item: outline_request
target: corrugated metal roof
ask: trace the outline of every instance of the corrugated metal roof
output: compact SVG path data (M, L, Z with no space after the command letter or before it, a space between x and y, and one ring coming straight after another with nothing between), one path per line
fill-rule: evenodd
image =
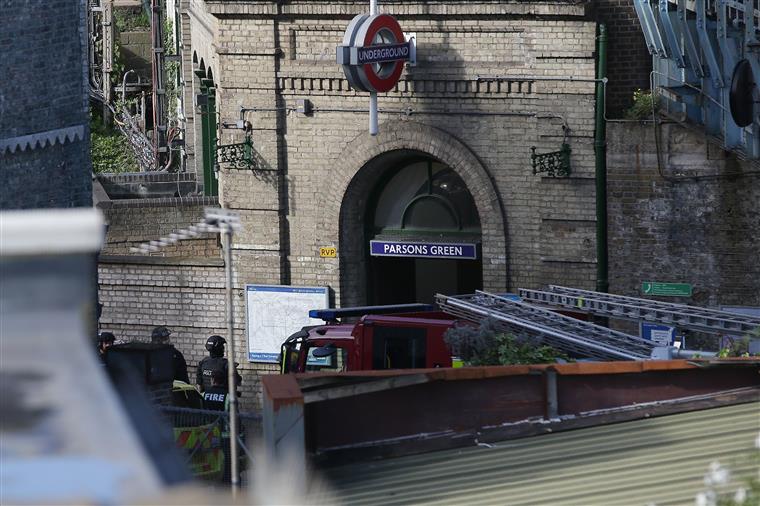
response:
M760 402L725 407L506 441L486 447L471 447L340 467L329 470L326 477L332 484L340 501L352 505L391 504L580 504L588 505L649 504L694 504L695 495L705 488L703 479L710 463L716 459L733 470L737 486L742 483L741 476L758 471L748 458L760 430Z

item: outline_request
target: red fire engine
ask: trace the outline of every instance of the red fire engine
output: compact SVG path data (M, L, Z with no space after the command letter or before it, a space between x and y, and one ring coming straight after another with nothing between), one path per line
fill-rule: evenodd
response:
M418 304L403 304L401 305L356 307L352 308L312 310L308 316L324 320L326 324L305 327L292 335L283 343L281 353L281 372L347 371L418 368L452 367L452 356L444 341L444 333L458 322L450 315L436 311L432 305ZM360 317L356 323L340 323L340 319Z

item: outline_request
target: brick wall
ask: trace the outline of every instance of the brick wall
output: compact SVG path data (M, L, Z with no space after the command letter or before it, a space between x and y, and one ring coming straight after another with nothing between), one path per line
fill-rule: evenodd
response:
M0 208L78 207L92 205L89 150L86 27L85 20L86 2L66 0L31 0L19 3L3 2L0 8L0 52L3 56L3 83L0 92L0 164L2 168L3 190L0 194Z
M126 71L132 69L140 76L142 80L150 82L151 78L151 59L152 55L151 40L151 32L147 29L143 31L120 32L118 35L121 46L120 50L123 64ZM136 82L136 77L132 74L127 81L131 83Z
M631 0L594 0L593 4L596 20L607 25L608 36L607 76L609 80L607 88L607 109L608 117L619 118L625 110L632 105L633 92L637 89L649 90L649 74L652 69L652 59L645 44L644 37Z
M289 2L182 3L183 72L194 63L212 67L216 83L221 123L239 119L240 107L264 109L245 113L254 126L253 139L263 172L221 169L220 203L240 212L245 226L234 251L237 340L245 348L244 284L252 283L330 286L335 303L363 303L363 271L359 264L367 239L363 234L365 200L374 176L362 167L392 150L413 149L433 155L456 170L476 198L483 227L484 285L494 290L558 283L593 289L595 276L593 155L594 83L534 80L528 76L594 77L595 24L587 15L587 3L537 2L386 1L381 8L398 17L405 31L417 33L418 65L405 70L399 88L380 96L380 135L372 139L367 133L367 95L350 90L339 66L334 63L334 50L352 16L367 9L364 1L338 3L314 0ZM537 146L539 153L558 150L563 140L563 122L570 128L568 139L572 147L572 178L554 179L532 174L530 146ZM177 324L192 338L184 345L194 361L201 357L203 337L220 323ZM241 353L245 383L257 386L257 375L273 367L249 363ZM311 117L294 112L298 99L309 99L317 109ZM222 128L221 143L241 142L242 132ZM319 246L337 246L339 259L319 258ZM202 293L222 306L221 294L204 287ZM199 119L188 102L184 112L190 123ZM523 76L519 79L477 80L481 76ZM187 289L179 285L170 287L171 298Z
M172 330L171 342L185 357L191 382L195 383L197 363L208 354L205 348L206 338L215 334L226 336L225 289L224 265L222 259L190 259L135 256L130 258L124 257L101 256L99 267L99 298L104 307L100 322L101 329L113 332L117 339L128 341L149 341L151 332L157 326L164 325ZM261 375L278 371L276 365L252 364L247 361L247 342L245 338L245 316L242 290L235 290L236 354L239 370L243 378L242 387L241 409L245 411L261 410Z
M189 377L194 383L197 364L206 355L205 344L207 337L216 333L227 337L224 265L216 237L208 235L197 239L186 240L147 256L130 252L129 248L194 224L201 220L204 209L216 199L198 197L190 198L135 199L109 202L102 208L109 226L105 245L100 255L99 272L99 300L104 306L100 321L101 329L114 332L116 338L126 341L149 341L152 328L163 324L172 330L171 342L187 359ZM242 410L260 410L261 388L259 375L276 371L276 367L264 364L250 364L247 360L247 343L245 339L245 314L243 289L235 289L236 346L239 368L243 379L241 405ZM266 259L261 258L261 265L266 265Z
M683 282L693 284L693 296L680 302L702 305L737 305L760 306L760 264L758 260L760 249L760 215L756 204L760 201L760 183L756 168L728 157L724 152L705 143L704 137L674 124L663 125L660 137L662 173L671 179L665 181L658 171L653 129L651 125L611 123L608 128L608 183L610 292L638 296L642 281ZM744 177L730 176L745 173ZM668 298L673 303L680 299Z
M115 200L99 206L104 213L109 228L101 255L135 255L129 249L142 243L168 236L169 234L196 224L203 220L204 209L217 199L197 198L175 198ZM221 252L217 237L212 234L203 234L195 238L180 241L151 254L160 257L192 257L221 258Z
M289 3L281 16L272 2L201 5L190 6L191 44L200 53L208 49L208 25L198 22L210 11L217 21L214 39L219 56L216 76L221 122L238 118L240 106L293 109L300 98L308 98L316 109L312 116L266 110L248 112L245 117L254 124L254 146L268 172L255 173L223 170L220 179L220 202L240 211L255 226L238 255L239 282L291 283L295 285L326 285L334 289L336 303L363 303L363 270L357 260L367 240L363 235L364 200L371 188L358 180L374 177L362 166L393 149L413 149L435 156L463 177L479 208L483 230L484 285L495 291L562 281L593 288L595 269L593 231L593 135L594 83L540 80L541 76L594 78L595 23L588 20L585 4L484 2L475 6L461 2L386 2L382 9L397 16L405 31L417 33L418 65L406 69L396 90L381 95L381 134L374 139L367 136L366 94L349 90L340 67L334 63L334 48L351 16L367 8L363 1L338 5L322 1ZM570 128L573 176L559 180L532 175L529 147L537 145L539 153L558 150L563 140L563 122ZM319 259L319 246L338 246L339 259ZM241 133L223 129L222 143L240 141ZM523 76L523 80L478 80L478 76ZM575 231L569 235L558 232L569 227Z

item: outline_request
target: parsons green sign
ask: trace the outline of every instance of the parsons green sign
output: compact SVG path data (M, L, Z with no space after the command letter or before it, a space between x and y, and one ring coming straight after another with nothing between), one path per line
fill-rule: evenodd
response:
M643 295L684 297L688 297L692 295L692 285L684 283L673 283L651 282L642 282L641 287L641 292Z

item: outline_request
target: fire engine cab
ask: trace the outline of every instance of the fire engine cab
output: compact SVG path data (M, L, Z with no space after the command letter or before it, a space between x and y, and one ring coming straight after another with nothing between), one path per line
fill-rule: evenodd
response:
M324 320L326 324L305 327L292 335L283 343L281 351L281 373L329 371L333 372L348 371L418 368L452 367L452 356L444 341L444 333L458 322L452 316L435 310L432 305L420 304L395 305L313 310L308 313L310 317ZM339 320L360 317L356 323L346 323Z

